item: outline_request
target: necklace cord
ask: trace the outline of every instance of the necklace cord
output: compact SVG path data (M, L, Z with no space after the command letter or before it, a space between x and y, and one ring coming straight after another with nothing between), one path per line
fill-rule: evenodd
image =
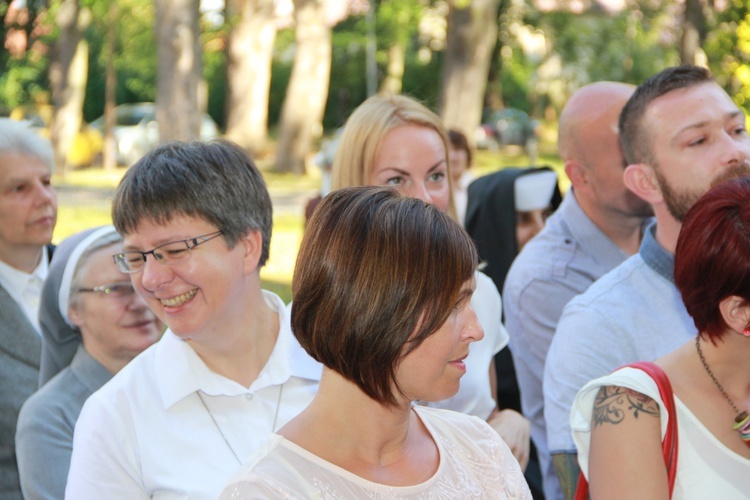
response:
M208 407L202 395L202 391L198 390L197 394L202 404L222 438L225 443L235 458L238 464L242 465L242 462L219 425L213 413ZM282 398L284 384L279 384L279 388L277 397L277 401L272 425L271 432L275 433L280 409L281 398Z
M704 368L712 380L715 385L734 410L737 415L742 413L738 408L719 382L708 365L706 361L700 345L700 335L697 335L695 344L697 352L701 362Z

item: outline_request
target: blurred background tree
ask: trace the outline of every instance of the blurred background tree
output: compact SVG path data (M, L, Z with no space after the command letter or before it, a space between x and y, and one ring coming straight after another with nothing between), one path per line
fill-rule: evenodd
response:
M281 170L303 173L320 137L341 126L352 109L374 91L407 93L442 111L447 123L472 131L488 111L513 107L525 111L554 131L557 114L573 90L596 79L638 83L663 68L683 61L706 65L742 108L750 111L750 15L746 0L484 0L230 0L200 0L178 0L199 20L183 23L179 31L199 49L198 56L179 59L199 80L195 107L191 96L179 97L176 84L167 83L167 90L157 91L158 68L177 68L160 55L157 34L167 28L157 21L156 5L172 0L118 0L115 27L108 18L113 0L14 0L0 2L0 114L32 108L45 115L47 127L57 122L59 158L71 143L71 131L105 113L106 79L110 74L113 103L162 102L174 97L174 113L161 125L171 127L194 122L186 111L204 107L227 135L257 156ZM75 23L61 23L58 13L71 6L78 12ZM73 64L73 56L81 53L82 43L88 47L87 64ZM486 62L468 64L474 55L485 55ZM317 21L294 22L305 12ZM316 40L314 49L304 48L312 36ZM75 79L69 69L78 69Z

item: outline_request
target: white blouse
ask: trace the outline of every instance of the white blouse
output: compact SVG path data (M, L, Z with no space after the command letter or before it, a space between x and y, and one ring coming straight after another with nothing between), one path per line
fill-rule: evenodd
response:
M275 433L229 482L220 498L224 500L275 498L298 499L350 499L359 498L382 499L531 499L531 494L518 464L507 446L492 428L481 419L445 410L414 406L413 408L436 442L440 460L436 473L425 482L411 486L389 486L371 482L320 458Z
M679 448L673 500L701 500L706 499L747 500L750 490L750 461L731 450L718 440L675 395L675 403L677 415ZM591 418L595 398L601 386L616 386L632 389L653 399L660 407L662 437L666 431L668 415L661 399L657 385L646 372L633 368L623 368L609 375L590 382L578 393L571 412L571 427L578 454L578 461L584 474L588 479L588 458L590 450Z

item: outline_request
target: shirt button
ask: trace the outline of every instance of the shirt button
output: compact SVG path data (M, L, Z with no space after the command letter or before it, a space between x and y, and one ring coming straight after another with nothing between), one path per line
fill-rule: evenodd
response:
M248 394L245 395L246 399L246 400L251 401L253 398L253 394L248 393Z

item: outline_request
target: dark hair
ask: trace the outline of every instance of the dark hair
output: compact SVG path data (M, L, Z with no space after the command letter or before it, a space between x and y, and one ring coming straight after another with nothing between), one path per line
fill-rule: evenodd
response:
M472 161L472 152L467 139L465 135L461 132L451 128L448 132L448 138L452 146L457 149L462 149L466 152L467 158L467 166L471 167Z
M163 225L180 216L200 217L220 229L230 248L242 237L252 230L260 231L263 239L263 247L258 266L263 266L268 257L272 225L272 206L262 175L246 151L229 141L218 140L209 142L170 142L160 146L148 153L128 170L116 190L112 211L114 224L118 232L124 235L137 230L139 223L146 220Z
M710 73L706 68L690 65L683 65L668 68L649 78L639 85L622 110L619 119L619 127L620 139L626 161L630 164L641 163L653 163L653 154L649 131L644 125L643 118L647 108L654 100L666 94L678 89L686 88L713 81Z
M292 330L302 346L312 357L356 384L366 395L387 406L398 404L394 395L400 391L395 378L396 368L401 359L418 346L445 322L454 306L463 284L473 276L477 262L476 250L470 238L456 222L435 207L417 199L405 197L389 187L354 187L334 191L322 200L310 220L302 241L293 277L291 321Z
M681 229L676 248L674 276L687 310L692 317L698 330L714 342L722 336L728 328L719 309L720 301L735 294L750 303L750 177L745 176L728 180L711 189L694 204L687 214Z

